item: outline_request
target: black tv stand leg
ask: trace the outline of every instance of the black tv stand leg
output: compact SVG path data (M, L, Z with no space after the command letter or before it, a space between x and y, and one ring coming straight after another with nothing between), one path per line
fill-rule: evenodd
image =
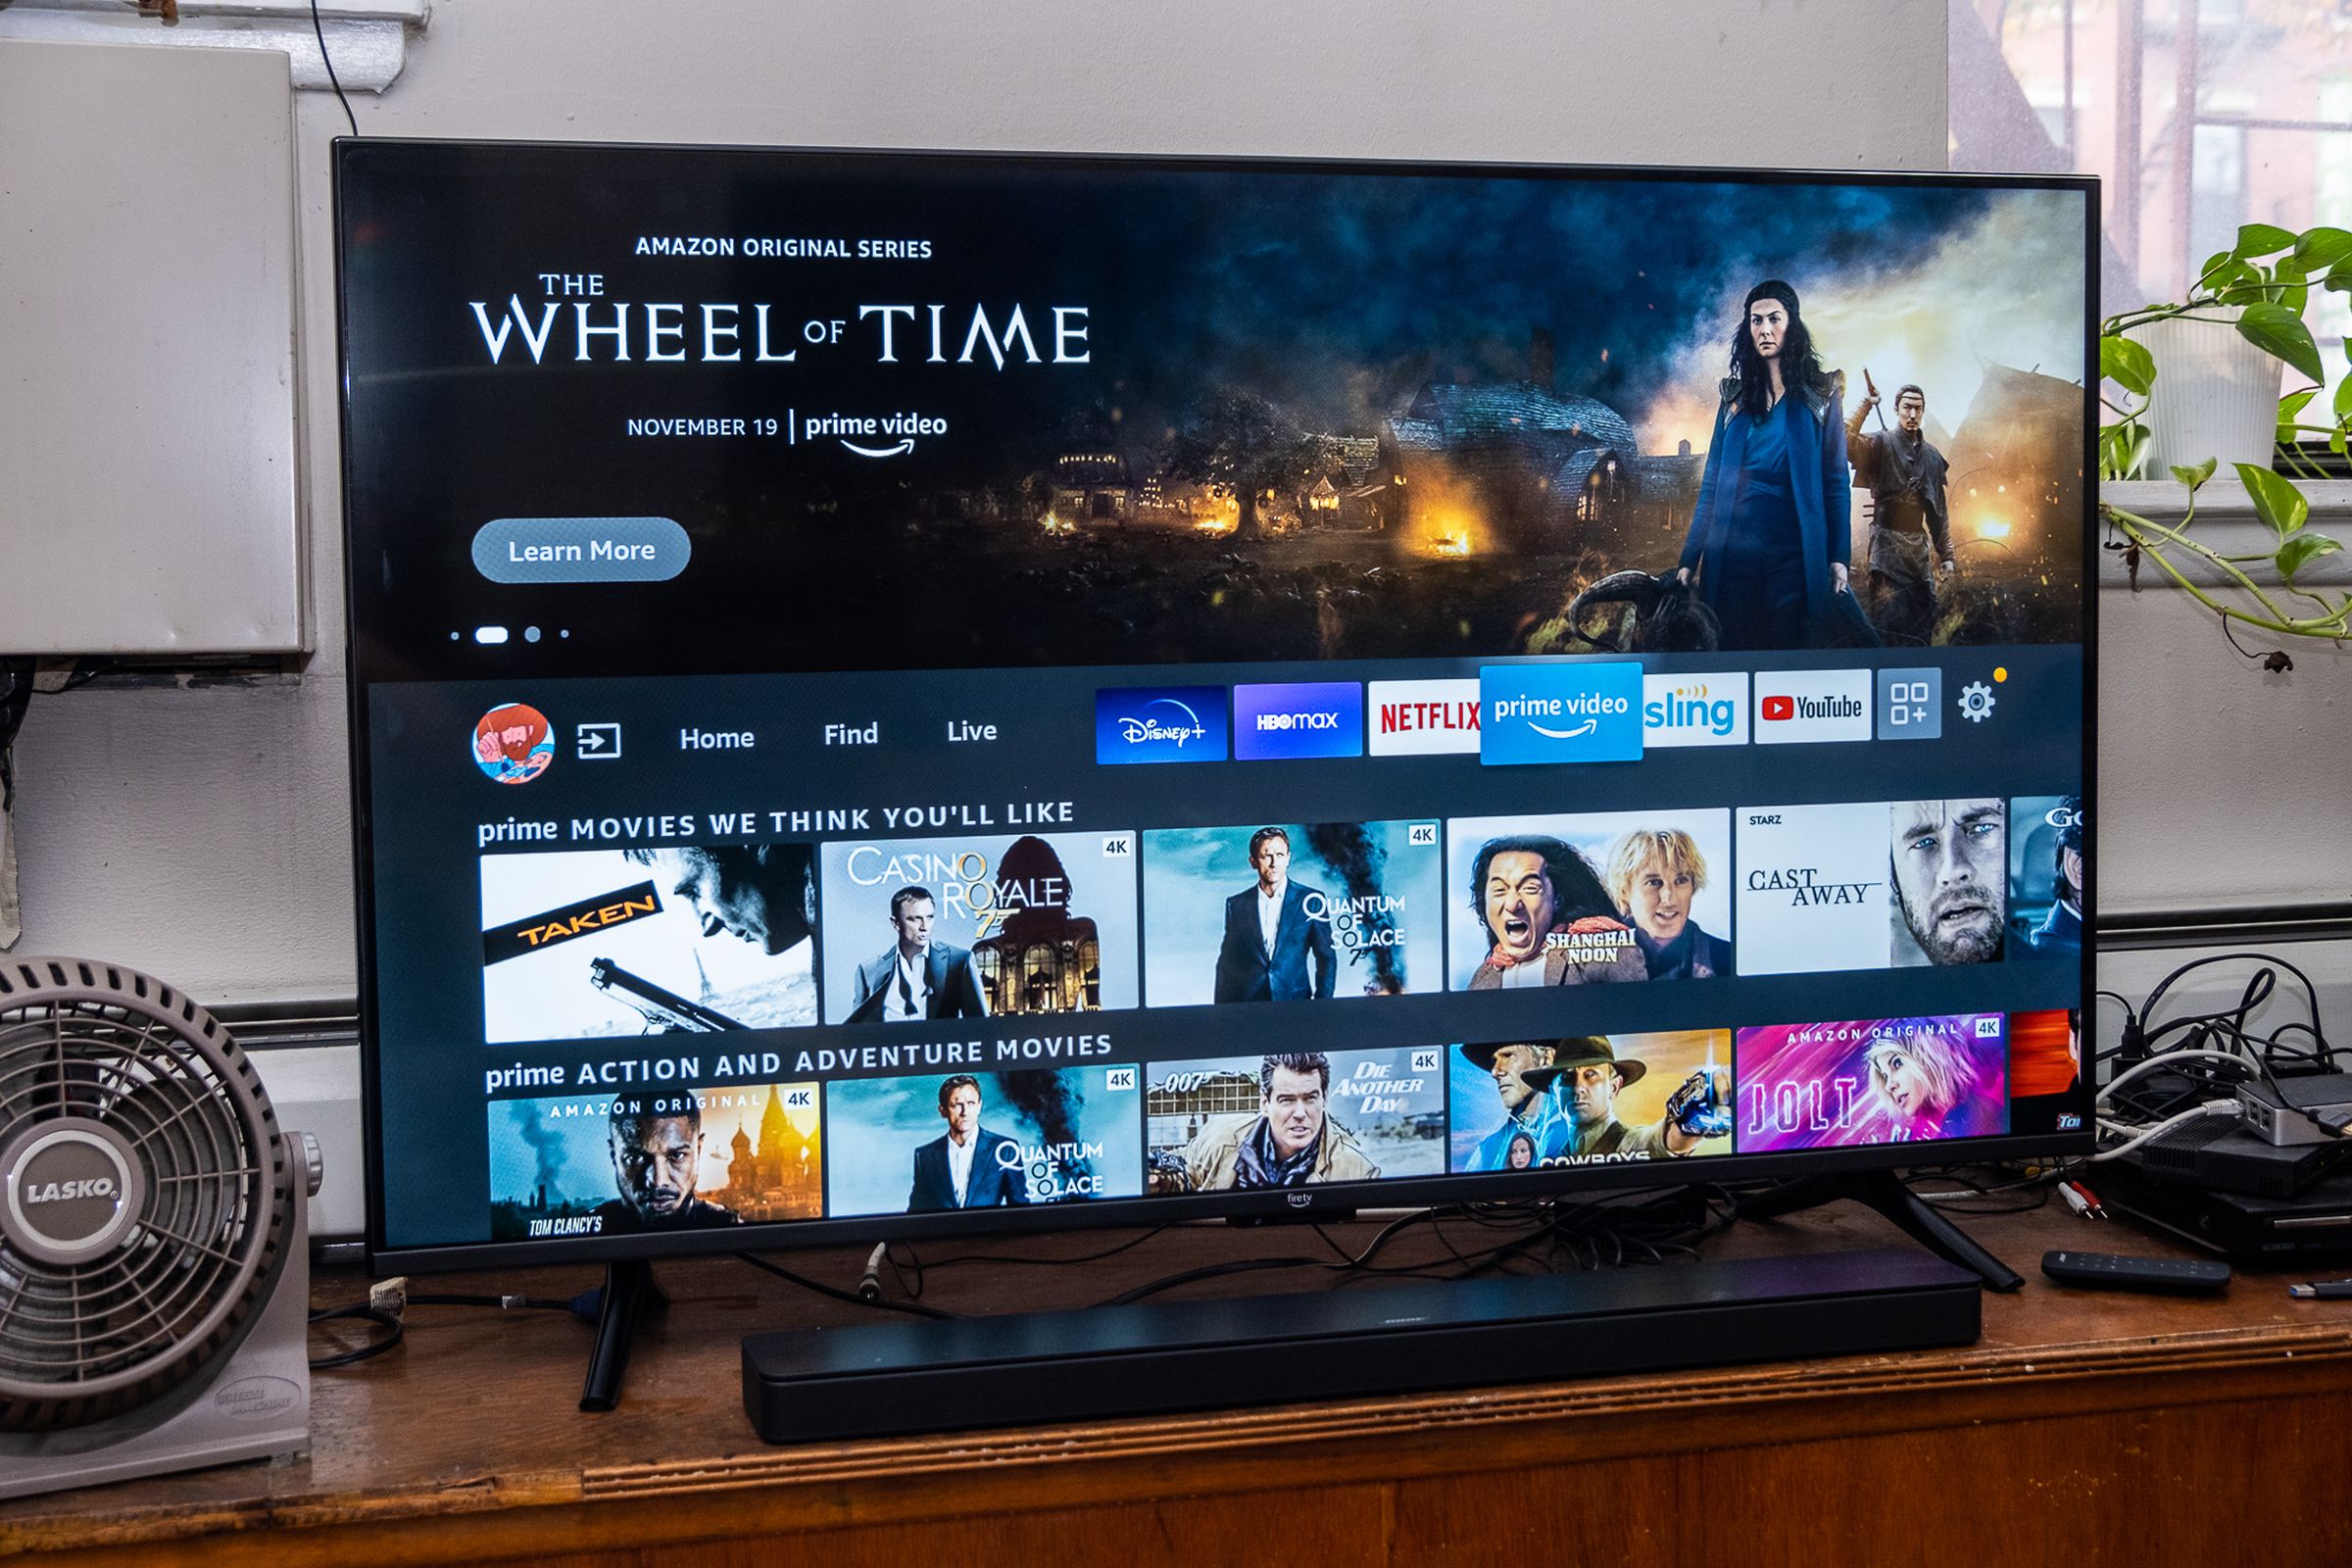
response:
M2018 1292L2026 1281L1887 1170L1861 1175L1806 1177L1740 1200L1739 1212L1742 1219L1770 1218L1848 1198L1871 1207L1932 1251L1980 1275L1988 1289L2000 1293Z
M618 1403L623 1376L637 1331L646 1318L667 1301L654 1281L651 1264L642 1260L610 1262L602 1291L598 1321L579 1407L584 1412L611 1412Z

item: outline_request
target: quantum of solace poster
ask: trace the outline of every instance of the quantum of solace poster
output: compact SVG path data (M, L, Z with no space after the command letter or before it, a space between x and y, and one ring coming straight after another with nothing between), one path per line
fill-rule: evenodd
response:
M1494 656L1663 648L2054 643L2080 636L2086 200L2082 191L999 163L528 148L401 175L416 149L387 148L347 223L356 517L380 516L393 570L461 546L483 516L671 515L693 540L693 569L633 594L630 615L697 627L702 661L771 670L1137 662ZM1788 562L1753 546L1767 525L1791 530ZM1788 373L1763 388L1760 331Z

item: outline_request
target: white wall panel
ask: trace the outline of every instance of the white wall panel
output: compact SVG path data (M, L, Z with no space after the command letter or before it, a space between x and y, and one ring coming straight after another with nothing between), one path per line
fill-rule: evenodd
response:
M302 547L296 467L292 117L285 58L268 54L0 40L0 653L261 653L297 650L303 642Z

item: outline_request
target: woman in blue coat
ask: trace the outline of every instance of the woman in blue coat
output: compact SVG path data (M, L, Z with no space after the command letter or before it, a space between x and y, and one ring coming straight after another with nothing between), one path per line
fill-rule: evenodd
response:
M1851 491L1842 418L1840 379L1824 370L1802 319L1796 290L1773 278L1749 291L1733 344L1732 375L1722 382L1722 398L1678 575L1713 610L1721 629L1719 646L1728 649L1785 649L1827 641L1836 595L1847 592Z

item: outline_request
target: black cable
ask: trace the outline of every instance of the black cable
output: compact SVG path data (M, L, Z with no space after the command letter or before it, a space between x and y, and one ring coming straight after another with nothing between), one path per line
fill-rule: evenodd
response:
M558 1299L509 1295L499 1296L440 1294L413 1294L406 1297L407 1305L442 1305L564 1311L591 1319L594 1312L583 1310L583 1298Z
M311 0L311 12L323 65L334 91L345 112L353 137L357 138L360 133L351 105L340 83L329 54L324 36L318 0Z
M385 1330L382 1336L350 1349L310 1360L312 1371L323 1371L351 1365L388 1352L405 1342L405 1312L408 1307L426 1305L562 1311L592 1323L597 1315L593 1299L599 1293L592 1291L567 1300L513 1295L399 1294L386 1298L395 1304L378 1304L373 1298L310 1312L309 1324L342 1321L362 1321Z
M893 1280L902 1295L910 1299L921 1299L927 1284L927 1266L910 1246L906 1246L906 1261L902 1265L895 1248L886 1248L884 1257L891 1267ZM912 1271L911 1286L908 1281L907 1269Z
M1564 1252L1579 1271L1642 1261L1664 1262L1669 1255L1695 1256L1697 1245L1736 1222L1738 1208L1721 1187L1693 1186L1636 1200L1606 1199L1566 1204L1552 1200L1523 1204L1417 1210L1389 1223L1361 1250L1350 1254L1319 1227L1314 1228L1338 1260L1296 1256L1236 1260L1189 1270L1139 1286L1099 1304L1123 1305L1195 1281L1237 1273L1311 1267L1340 1275L1337 1287L1371 1279L1464 1279L1487 1271L1505 1270L1522 1259L1556 1273ZM1370 1260L1396 1236L1423 1224L1450 1257L1417 1264L1378 1265ZM1490 1247L1464 1251L1446 1232L1445 1221L1458 1218L1493 1230L1512 1225L1518 1232ZM1530 1255L1548 1243L1548 1262Z
M2290 961L2269 954L2243 951L2203 956L2179 966L2151 991L2136 1016L2144 1027L2172 986L2194 971L2225 961L2253 961L2265 965L2249 983L2249 994L2259 985L2263 994L2250 1004L2242 1000L2239 1008L2170 1021L2156 1032L2160 1035L2183 1024L2235 1017L2242 1031L2244 1017L2276 988L2276 976L2271 967L2285 969L2301 983L2311 1023L2305 1027L2319 1047L2318 1058L2324 1065L2331 1066L2333 1053L2318 1026L2320 1010L2316 988L2308 974Z
M1311 1256L1279 1257L1236 1259L1195 1268L1150 1282L1114 1296L1097 1304L1105 1307L1127 1305L1158 1293L1200 1280L1240 1273L1280 1269L1341 1267Z
M2047 1206L2059 1181L2081 1165L2081 1161L2058 1161L2039 1171L2024 1172L2022 1167L2008 1163L1959 1165L1910 1171L1906 1183L1916 1195L1933 1203L1939 1212L1956 1215L1988 1216L2034 1211ZM1972 1179L1963 1172L1981 1170L2012 1178L1990 1183ZM1950 1181L1956 1185L1950 1189L1925 1190L1917 1184L1933 1180ZM1995 1201L2007 1194L2023 1194L2028 1196ZM1957 1197L1962 1202L1948 1201Z
M2143 1059L2178 1050L2201 1049L2217 1038L2245 1055L2247 1067L2276 1086L2275 1059L2324 1070L2331 1068L2334 1051L2320 1028L2316 989L2308 975L2289 961L2255 952L2208 956L2180 966L2157 985L2137 1012L2121 997L2127 1015L2126 1039L2120 1048L2093 1051L2094 1062L2129 1054ZM2250 977L2235 1005L2209 1012L2188 1014L2154 1024L2153 1015L2171 987L2189 973L2212 964L2230 961L2254 961L2265 965ZM2310 1021L2289 1021L2263 1035L2250 1028L2251 1015L2275 995L2278 982L2274 965L2288 970L2302 985ZM2296 1032L2311 1038L2308 1049L2289 1045L2281 1037ZM2183 1038L2174 1047L2164 1043L2176 1034Z
M37 665L33 657L0 659L0 813L13 808L14 777L12 747L28 710Z
M1026 1256L1007 1254L965 1253L926 1262L914 1259L912 1248L906 1248L910 1261L918 1270L939 1269L969 1263L1039 1265L1055 1265L1093 1262L1118 1254L1153 1238L1171 1227L1164 1224L1143 1231L1133 1238L1094 1252L1069 1256Z
M931 1319L952 1320L960 1315L909 1301L901 1302L884 1298L870 1299L807 1277L749 1252L732 1254L749 1265L809 1291L850 1304Z
M311 1325L336 1321L363 1321L384 1329L383 1335L352 1348L310 1359L309 1366L313 1372L330 1370L351 1365L382 1355L401 1345L405 1338L405 1327L401 1317L392 1310L363 1302L344 1306L315 1310L309 1314L308 1321Z
M2092 1050L2087 1063L2095 1085L2100 1064L2122 1060L2133 1066L2162 1061L2161 1071L2143 1074L2125 1087L2101 1092L2117 1118L2151 1125L2207 1101L2235 1097L2246 1081L2261 1080L2282 1102L2287 1099L2278 1074L2334 1071L2335 1054L2321 1025L2317 990L2309 975L2291 961L2262 952L2210 954L2178 966L2154 986L2136 1010L2126 997L2102 990L2122 1004L2127 1015L2122 1040L2115 1048ZM2251 962L2259 965L2231 1006L2156 1021L2156 1013L2173 988L2187 976L2217 963ZM2280 968L2300 982L2308 1020L2289 1020L2262 1033L2253 1024L2254 1015L2277 996ZM2226 1062L2204 1057L2166 1062L2167 1055L2212 1050L2231 1059ZM2345 1137L2345 1131L2318 1121L2322 1129Z

